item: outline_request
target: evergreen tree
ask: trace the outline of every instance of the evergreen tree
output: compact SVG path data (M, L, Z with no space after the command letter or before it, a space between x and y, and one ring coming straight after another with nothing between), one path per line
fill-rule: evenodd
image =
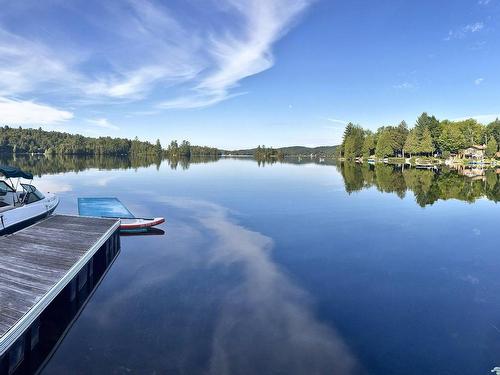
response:
M364 157L369 157L374 154L375 146L375 139L374 135L370 132L367 132L364 139L363 148L362 152Z
M177 140L172 140L170 144L167 149L167 153L169 157L178 157L179 155L179 149L178 145Z
M424 127L423 131L422 136L419 142L419 152L425 154L432 154L435 150L431 134L429 129Z
M498 150L498 145L494 137L491 137L487 144L486 151L486 156L490 157L490 158L495 156Z
M425 128L428 128L431 134L433 137L433 133L437 133L439 130L439 121L434 117L436 116L430 116L425 112L418 117L416 122L415 127L417 130L418 136L421 137ZM438 136L438 133L434 135Z
M162 147L159 139L157 139L155 147L155 150L157 154L161 154L162 152Z
M466 146L465 138L460 129L458 125L452 122L447 121L443 121L441 124L442 131L438 139L439 149L444 152L455 153Z
M398 151L404 154L403 150L404 148L405 143L409 133L408 127L406 122L402 121L393 131L393 137L396 149Z
M179 155L183 157L190 157L191 155L191 146L189 141L183 140L179 148Z
M404 152L410 154L410 157L415 154L419 153L419 142L416 129L412 129L409 133L405 142L404 147Z
M364 143L365 133L361 126L357 125L355 129L353 137L354 141L354 147L355 157L361 157L363 154L363 147Z
M271 161L282 160L285 156L282 150L277 150L272 147L267 147L263 145L261 146L259 145L255 150L254 154L254 158L259 161Z
M394 140L393 135L390 129L384 129L380 134L378 138L375 153L376 157L382 158L388 156L394 155L394 150L397 146Z
M351 122L349 122L346 126L344 130L343 136L343 140L341 146L342 150L342 154L345 158L346 146L345 148L346 143L351 137L352 136L355 125ZM352 147L350 145L348 150L350 154L352 152L350 148Z
M344 136L342 145L343 153L344 158L349 159L353 159L363 155L364 134L364 130L360 126L349 123L346 127L344 132Z
M353 136L349 136L345 141L343 147L344 149L343 153L345 158L349 160L351 160L355 158L355 145L354 138Z
M475 119L470 119L462 121L456 123L459 127L465 139L466 146L471 146L475 144L482 144L484 141L484 129L482 125L478 123Z
M489 135L494 137L498 145L499 143L500 145L500 121L497 117L496 120L489 124L488 123L487 130Z

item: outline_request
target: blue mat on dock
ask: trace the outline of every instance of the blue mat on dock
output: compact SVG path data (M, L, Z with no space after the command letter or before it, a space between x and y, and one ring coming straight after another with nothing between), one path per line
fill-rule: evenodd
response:
M117 218L135 218L135 216L123 205L119 199L112 197L92 197L90 198L78 198L78 210L80 216L102 217Z

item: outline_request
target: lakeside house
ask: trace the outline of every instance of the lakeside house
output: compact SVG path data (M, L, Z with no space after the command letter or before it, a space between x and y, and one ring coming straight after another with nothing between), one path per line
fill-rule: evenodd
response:
M486 145L473 145L465 149L461 150L460 154L464 157L466 158L483 159L485 156Z
M485 173L487 171L483 168L471 167L460 165L458 165L454 167L458 172L461 175L469 178L474 181L475 180L479 180L484 181L485 179Z

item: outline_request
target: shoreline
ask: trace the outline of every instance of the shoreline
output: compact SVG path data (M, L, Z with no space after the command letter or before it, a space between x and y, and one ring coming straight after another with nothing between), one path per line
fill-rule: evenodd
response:
M437 166L484 166L493 167L500 166L500 160L494 159L482 159L478 160L464 159L450 159L414 157L410 158L379 158L371 157L369 158L357 158L353 160L343 158L339 158L336 160L347 162L377 164L405 165L414 166Z

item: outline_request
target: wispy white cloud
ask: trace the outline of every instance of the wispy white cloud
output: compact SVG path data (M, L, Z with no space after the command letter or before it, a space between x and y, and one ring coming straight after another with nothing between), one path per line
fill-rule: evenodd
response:
M479 85L483 83L484 79L485 78L479 78L474 81L475 85Z
M155 82L165 77L165 71L157 66L152 66L138 69L138 70L120 74L121 75L116 74L109 78L104 79L100 78L83 86L84 91L89 95L95 95L113 98L118 98L141 99L147 92L151 90Z
M297 16L306 8L310 1L306 0L255 0L244 3L236 0L228 0L225 4L225 10L232 13L233 17L239 19L238 24L243 25L237 34L226 32L218 34L210 33L208 54L213 63L209 73L201 78L200 82L195 86L191 88L191 94L171 100L165 101L159 105L166 108L188 108L208 106L234 96L230 90L238 86L241 80L269 69L274 63L272 48L273 44L286 33Z
M487 5L491 2L491 1L492 0L479 0L478 3L480 5L484 5L482 6Z
M71 120L74 116L72 112L61 110L48 105L36 103L32 101L13 100L8 98L0 97L0 118L3 124L13 125L36 125L55 124Z
M343 126L348 124L348 121L327 117L322 117L321 119L328 121L328 122L336 124L335 126L329 126L332 127L336 127ZM330 128L327 126L325 126L325 128Z
M483 29L484 27L484 23L482 22L477 22L473 24L466 25L463 30L466 32L469 32L474 33L479 31Z
M62 60L49 48L39 41L32 41L4 30L0 25L0 95L5 96L10 96L38 92L42 85L46 87L45 91L53 91L55 87L62 84L67 87L71 86L70 82L74 82L77 78L71 70L72 58L67 58L66 61Z
M28 100L37 97L55 105L76 106L112 102L144 101L143 110L178 108L184 109L206 107L243 93L235 90L244 79L269 69L274 63L272 47L290 28L313 0L251 0L243 2L235 0L207 0L203 7L192 7L193 12L180 12L158 2L147 0L129 0L122 2L96 2L87 7L72 6L77 10L78 22L85 26L92 38L82 37L81 27L62 27L50 19L38 18L39 28L46 30L43 34L34 35L29 28L12 27L5 15L22 17L36 2L24 3L22 7L6 4L0 15L0 96ZM75 15L57 3L52 4L54 14L70 17Z
M119 127L111 123L108 119L104 118L99 118L97 119L88 119L87 122L98 127L105 129L115 130L119 130Z
M189 93L178 97L161 102L158 106L158 108L169 109L188 109L209 107L222 101L245 94L245 92L234 93L230 93L226 90L212 91L213 92L193 90L193 93Z
M89 79L82 87L87 95L96 95L102 98L137 100L144 99L157 88L164 88L188 82L196 77L205 68L199 55L202 42L197 36L198 32L187 28L178 19L167 7L152 1L144 0L129 0L124 3L128 6L123 7L118 4L105 3L102 16L111 26L112 31L104 35L124 51L91 51L103 53L109 64L108 68L98 73L94 79ZM100 22L99 18L93 22ZM97 23L95 27L100 28Z
M43 179L38 179L36 185L39 190L43 192L58 193L69 192L73 190L73 186L72 185L62 181L56 177L51 177L47 175L43 175Z
M453 39L461 39L466 38L467 34L476 33L484 29L485 26L483 22L476 22L467 25L459 29L451 30L447 33L449 34L444 38L445 41L449 41Z

